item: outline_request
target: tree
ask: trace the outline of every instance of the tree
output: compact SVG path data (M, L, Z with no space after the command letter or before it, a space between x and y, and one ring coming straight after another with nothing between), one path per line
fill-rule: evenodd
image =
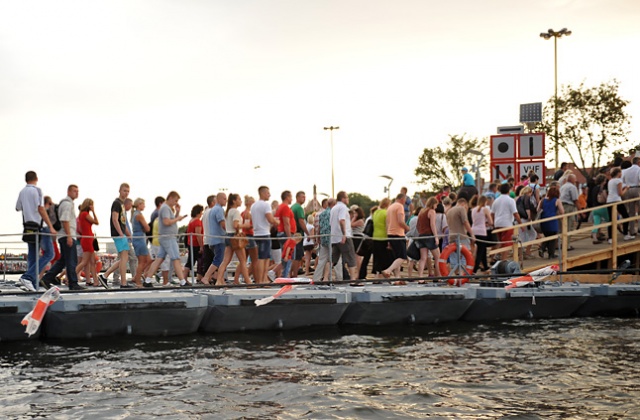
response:
M418 178L417 183L423 185L432 190L438 190L445 185L456 187L461 185L461 169L466 166L475 177L475 165L476 157L464 152L470 149L474 149L479 151L485 153L488 148L488 143L486 138L480 139L475 138L471 139L465 139L465 134L460 136L456 135L449 135L449 139L445 146L433 148L425 148L418 159L419 166L413 171ZM481 169L485 167L487 163L485 159L482 164Z
M350 205L357 205L362 208L366 216L368 216L371 207L379 204L379 201L372 200L369 196L358 193L348 193L349 201Z
M582 82L577 88L570 85L564 86L558 97L557 105L558 113L558 146L569 155L570 159L585 177L593 177L598 169L606 163L611 155L613 147L624 149L629 141L627 137L630 132L630 118L625 109L630 102L619 97L619 83L615 79L595 87L586 88ZM539 125L539 129L547 133L555 133L554 123L555 101L552 96L545 107L543 122ZM552 149L554 145L553 137L549 136L551 140L546 142Z

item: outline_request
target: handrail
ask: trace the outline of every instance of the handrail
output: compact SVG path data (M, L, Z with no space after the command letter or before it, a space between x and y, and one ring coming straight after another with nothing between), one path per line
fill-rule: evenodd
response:
M603 228L612 227L612 232L617 232L618 225L636 220L640 220L640 214L622 219L618 220L617 205L635 202L640 202L640 197L628 199L601 205L555 216L547 218L542 218L508 227L494 229L492 233L497 233L513 229L514 231L514 238L513 245L492 250L488 252L488 255L494 255L509 250L513 250L513 261L520 262L520 251L526 246L538 244L563 237L567 238L559 249L559 264L561 270L566 270L568 263L567 251L570 237L593 230L595 226L590 226L568 232L568 217L574 217L580 214L610 207L612 208L612 220L598 224L597 228ZM519 230L526 227L553 220L560 220L560 228L558 234L523 242L518 240ZM616 269L617 263L617 235L612 235L612 268Z

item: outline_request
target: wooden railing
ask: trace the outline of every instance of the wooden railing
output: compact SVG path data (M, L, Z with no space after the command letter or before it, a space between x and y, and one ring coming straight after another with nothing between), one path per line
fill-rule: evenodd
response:
M495 255L510 250L513 252L512 260L518 262L521 260L521 253L528 245L538 245L551 240L556 240L559 238L566 238L566 240L562 240L559 250L558 261L561 271L568 269L568 249L571 238L577 235L592 231L593 229L606 228L612 225L612 251L611 268L617 268L618 250L618 226L626 222L635 221L640 220L640 213L636 216L631 216L627 218L618 220L618 216L617 205L638 202L640 205L640 197L619 202L609 203L599 206L552 217L548 218L544 218L508 227L493 230L493 233L497 233L512 229L514 230L514 237L513 244L510 246L494 249L488 252L489 255ZM608 207L612 207L612 212L611 221L585 227L568 232L568 217L574 217L585 212L590 212ZM559 232L557 235L553 235L524 242L518 240L520 228L536 225L544 221L551 221L556 219L560 221Z

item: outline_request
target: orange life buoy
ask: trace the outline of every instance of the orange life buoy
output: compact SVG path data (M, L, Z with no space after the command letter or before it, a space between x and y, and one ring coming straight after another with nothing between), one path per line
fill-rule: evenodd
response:
M452 243L445 248L438 259L438 265L441 276L446 277L449 273L449 268L447 264L447 259L452 253L457 251L457 243ZM461 246L460 251L461 255L466 259L466 269L468 273L472 273L475 264L473 256L470 250L463 246ZM453 285L460 286L467 283L469 279L464 278L460 279L448 279L447 281L449 285Z

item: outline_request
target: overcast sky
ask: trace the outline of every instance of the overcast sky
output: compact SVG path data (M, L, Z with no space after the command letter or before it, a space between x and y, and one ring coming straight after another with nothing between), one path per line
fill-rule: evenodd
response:
M518 124L519 103L544 102L553 94L553 43L538 36L548 29L570 28L574 34L558 41L559 83L595 85L616 78L621 82L621 96L631 101L632 141L639 144L640 89L638 55L640 44L640 2L631 0L495 1L464 0L436 1L423 0L247 1L0 1L0 134L2 141L1 179L5 198L0 219L0 233L20 232L22 216L13 209L27 169L37 171L43 191L59 202L71 182L79 185L81 199L93 197L102 223L97 233L107 236L109 209L121 182L131 183L131 198L144 197L150 205L155 196L178 190L185 211L220 189L256 196L257 185L267 184L277 199L283 189L311 191L315 183L319 192L331 193L331 150L327 125L341 126L334 134L335 188L382 198L385 174L393 177L392 194L405 185L411 193L418 189L413 172L422 149L443 144L451 133L482 137L494 134L497 126Z

